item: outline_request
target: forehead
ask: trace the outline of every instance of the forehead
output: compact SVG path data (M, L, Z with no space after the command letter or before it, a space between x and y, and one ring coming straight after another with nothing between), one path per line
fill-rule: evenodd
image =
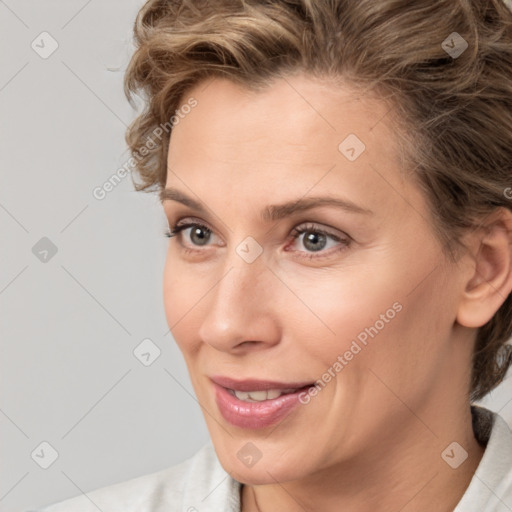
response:
M243 160L248 160L257 155L267 161L283 159L294 161L307 159L308 164L331 162L339 156L339 145L350 135L356 135L365 144L365 148L388 158L395 156L392 133L394 128L388 124L390 104L375 96L362 96L355 88L313 78L302 73L285 78L273 80L266 88L256 91L245 88L227 79L218 78L200 83L185 93L182 104L192 97L197 100L197 107L174 128L171 138L171 146L175 151L185 137L195 135L199 157L201 148L207 145L222 146ZM171 162L175 155L170 153ZM187 154L189 159L195 155Z
M217 210L231 208L233 213L247 215L272 203L280 203L308 195L340 195L368 209L395 216L406 215L413 209L426 219L427 215L422 194L410 180L406 180L399 155L397 129L393 124L390 104L374 96L365 97L352 88L299 75L273 81L264 90L252 91L225 79L216 79L198 84L183 96L182 105L192 98L198 103L173 129L169 148L167 185L202 199Z

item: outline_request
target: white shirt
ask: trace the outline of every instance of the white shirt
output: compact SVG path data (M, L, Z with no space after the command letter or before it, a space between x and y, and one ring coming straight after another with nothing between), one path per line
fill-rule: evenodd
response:
M98 489L83 495L40 509L39 512L130 512L240 512L240 498L241 484L230 477L221 466L211 444L207 444L192 457L180 464L164 470ZM512 512L512 432L503 418L497 414L479 406L472 406L473 427L476 439L486 447L484 454L468 487L453 512Z

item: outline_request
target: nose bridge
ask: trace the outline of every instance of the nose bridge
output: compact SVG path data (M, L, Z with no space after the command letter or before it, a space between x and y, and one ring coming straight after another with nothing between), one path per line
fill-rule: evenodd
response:
M229 255L225 257L222 275L211 291L206 314L201 325L200 334L204 341L220 349L227 349L245 341L264 341L269 339L269 332L265 332L270 322L268 306L271 289L268 281L270 272L267 268L261 254L253 260L245 258L246 253L239 254L240 245L231 250ZM242 245L241 249L248 249Z
M224 306L234 313L239 313L246 312L248 317L252 309L252 304L261 304L261 293L268 292L268 287L264 287L265 275L268 271L261 256L250 262L247 261L238 253L240 246L232 250L230 255L226 258L223 276L219 281L214 292L215 297L214 301L221 311Z

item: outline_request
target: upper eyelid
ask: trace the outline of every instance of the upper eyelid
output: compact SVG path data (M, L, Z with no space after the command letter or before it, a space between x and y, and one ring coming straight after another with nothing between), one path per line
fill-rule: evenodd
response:
M203 227L207 229L213 233L216 231L208 225L205 221L194 220L194 218L186 217L178 220L174 222L169 222L169 230L173 230L178 228L182 228L186 227L187 228L192 227L197 225Z
M178 221L174 223L171 227L171 229L175 229L180 228L187 229L191 227L198 226L203 227L207 229L211 232L215 234L215 230L212 228L206 223L202 221L186 220L178 220Z
M342 231L336 229L336 233L330 231L335 228L324 227L319 223L315 223L307 222L306 224L300 223L292 229L292 233L296 233L298 232L301 234L306 231L314 231L321 232L325 234L334 238L340 239L345 238L350 238L349 235Z
M332 236L339 236L331 231L332 230L345 236L348 237L346 233L338 229L325 226L320 222L314 221L303 221L296 224L291 230L293 232L300 230L306 230L309 228L313 230L323 231ZM198 219L196 220L192 217L184 217L174 222L170 227L174 229L178 227L185 227L201 226L206 228L214 234L216 230L209 226L207 222Z

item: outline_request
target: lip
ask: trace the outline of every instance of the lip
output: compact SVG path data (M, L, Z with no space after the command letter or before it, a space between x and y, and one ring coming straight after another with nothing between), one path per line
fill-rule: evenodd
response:
M264 380L250 379L238 380L222 376L214 376L209 378L218 385L228 389L235 389L241 391L258 391L274 389L296 389L311 386L315 383L311 381L293 382L265 381Z
M289 382L267 381L249 379L245 380L237 380L226 377L214 376L211 380L215 391L216 403L223 418L229 423L240 428L251 429L257 429L271 426L281 421L299 405L299 394L314 383L310 382ZM292 388L298 391L283 395L275 399L266 400L261 402L245 402L232 395L228 390L233 389L240 391L260 391L272 389L289 389Z

